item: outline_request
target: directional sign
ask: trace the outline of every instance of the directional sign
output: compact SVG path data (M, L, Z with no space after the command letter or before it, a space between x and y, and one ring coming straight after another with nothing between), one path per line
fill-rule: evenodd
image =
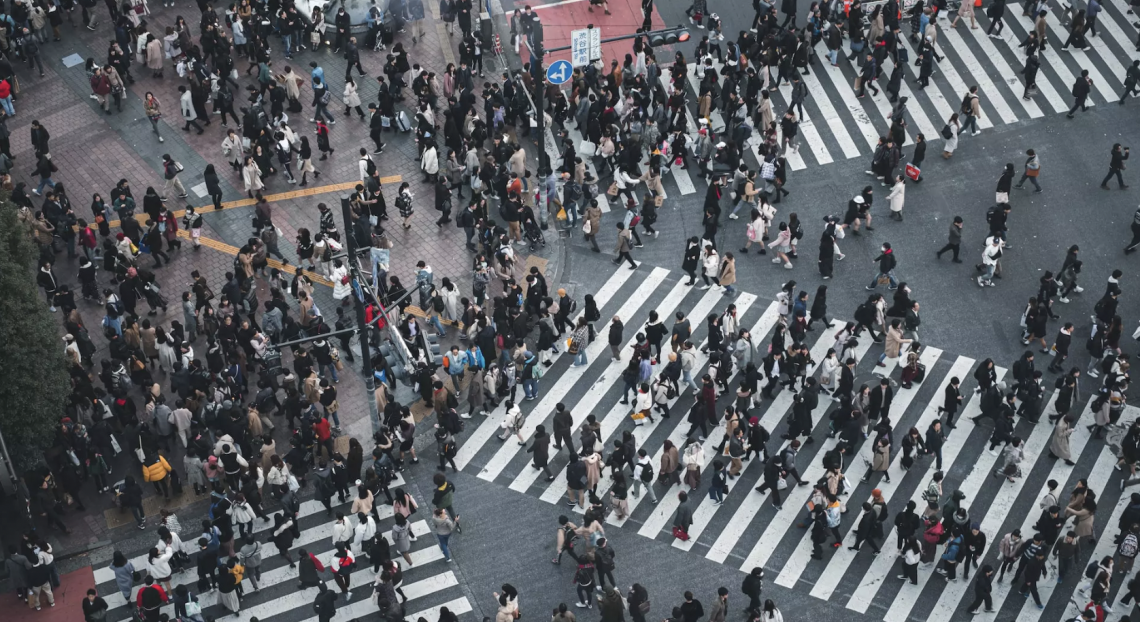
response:
M573 68L570 62L565 60L556 60L548 67L546 75L548 81L553 84L558 85L564 84L570 80L573 72Z
M585 29L571 31L571 62L574 67L584 67L590 63L589 52L589 30Z
M601 40L600 29L596 28L586 28L588 29L572 30L571 37L572 64L576 67L584 67L593 61L601 58Z

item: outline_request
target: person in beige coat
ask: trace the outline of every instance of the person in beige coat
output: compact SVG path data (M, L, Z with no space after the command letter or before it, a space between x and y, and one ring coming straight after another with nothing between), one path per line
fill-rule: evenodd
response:
M887 197L889 204L891 218L898 221L903 221L902 211L905 201L905 184L903 175L896 175L890 192Z
M591 199L590 204L587 208L584 215L583 233L585 238L591 243L593 252L601 252L597 242L597 236L600 231L601 224L600 223L602 212L598 206L597 199ZM587 227L590 232L585 232Z
M663 450L660 461L659 472L659 478L664 485L671 486L680 484L680 480L679 465L680 459L678 450L669 439L664 441Z
M252 197L254 192L262 190L265 187L261 179L261 171L252 156L246 156L244 164L242 168L242 175L244 186L248 196Z
M524 178L526 171L526 157L525 150L520 146L515 151L508 160L508 167L510 172L517 174L520 179Z
M771 101L770 97L766 91L762 91L761 96L761 102L757 109L757 114L760 119L760 124L757 130L762 133L767 130L775 120Z
M973 2L967 2L963 1L959 7L957 16L951 21L950 26L951 28L955 28L960 20L964 18L968 18L970 23L970 29L978 29L976 22Z
M286 66L284 73L276 75L276 79L285 89L287 97L290 101L300 99L300 88L304 79L299 75L292 71L292 67Z
M164 52L162 42L152 35L149 35L146 46L146 63L148 68L152 70L152 77L157 78L161 78L163 74L164 64Z
M912 343L914 339L909 339L903 338L902 323L901 319L895 318L891 322L886 334L884 349L876 365L880 367L886 367L884 361L888 358L896 359L900 356L902 345Z
M1075 518L1073 529L1076 534L1078 539L1082 537L1093 537L1093 527L1095 519L1096 504L1094 500L1086 498L1080 506L1076 507L1070 504L1065 510L1065 515L1066 519L1070 516Z
M869 481L871 472L882 474L885 482L890 483L890 479L888 471L891 461L890 455L891 451L891 445L889 439L884 436L879 439L876 443L873 450L872 459L870 462L871 471L864 475L862 479L863 483Z
M1057 421L1049 449L1051 458L1064 460L1070 466L1074 465L1070 444L1070 438L1073 432L1073 425L1075 418L1071 413Z
M733 286L736 280L735 271L735 261L732 252L725 252L720 268L718 278L720 284L724 289L724 293L731 296L735 294L737 290Z

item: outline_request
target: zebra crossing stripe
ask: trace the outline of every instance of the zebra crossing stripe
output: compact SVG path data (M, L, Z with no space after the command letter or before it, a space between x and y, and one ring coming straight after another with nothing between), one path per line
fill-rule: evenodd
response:
M823 67L822 73L826 73L852 117L872 152L877 146L880 135L871 122L865 111L859 103L852 88L847 83L839 67L833 66L828 62L824 61L819 64ZM827 57L825 52L821 57ZM823 97L828 97L825 93Z
M1069 53L1081 68L1089 70L1089 76L1093 81L1093 88L1109 103L1117 101L1118 93L1113 89L1112 82L1106 81L1097 68L1090 55L1082 49L1071 46L1065 52L1061 52L1059 46L1052 49L1054 54ZM1113 75L1123 77L1125 70L1117 59L1115 54L1101 54L1102 60ZM1055 37L1063 43L1067 38L1067 34L1059 24L1055 24L1053 19L1047 17L1046 22L1049 29ZM1094 37L1086 37L1087 41Z
M625 365L606 365L599 377L585 393L581 394L575 403L566 405L574 412L592 413L606 393L620 380ZM691 289L683 280L679 280L666 297L656 308L661 318L672 317L674 311ZM525 493L533 484L542 470L524 466L508 487L516 491ZM612 410L621 412L614 417L608 416L599 422L603 425L602 437L608 420L611 430L616 428L629 410L629 406L618 403ZM636 337L630 337L622 352L627 351L636 344ZM517 446L512 435L504 442ZM658 368L663 367L663 363L659 362ZM561 482L567 481L563 475ZM630 325L635 326L631 320ZM718 297L724 298L717 293Z
M1067 65L1054 54L1047 59L1039 54L1038 58L1041 62L1036 82L1038 91L1043 95L1055 112L1061 113L1069 110L1069 104L1053 87L1046 74L1046 68L1051 69L1061 81L1067 92L1074 82L1074 77L1069 71ZM1029 18L1011 10L1005 16L1006 24L1018 24L1027 32L1034 31L1034 27ZM1025 58L1021 50L1014 46L1010 46L1013 55L1017 61L1020 71L1024 70ZM1013 83L1009 87L1014 88Z
M1015 113L1005 101L1003 96L999 90L993 83L985 67L980 64L969 45L953 30L945 30L942 38L958 55L974 78L974 82L979 88L982 103L992 106L997 112L1005 124L1015 123L1018 119ZM1036 116L1042 116L1038 108ZM994 51L990 57L997 56ZM992 43L989 50L993 50ZM963 97L967 91L963 90Z
M746 494L729 522L729 525L749 525L758 513L767 496L751 491ZM724 529L711 547L705 558L721 563L725 561L740 538L740 532L730 529ZM770 431L774 430L780 419L791 404L792 397L790 391L782 391L760 421L760 425ZM811 358L821 362L831 342L829 330L832 326L823 328L823 332L811 349ZM822 408L824 413L832 401L825 396L815 410ZM843 325L844 321L833 318L832 325ZM786 440L774 455L782 451L789 444Z
M1072 455L1079 459L1086 448L1091 434L1078 418L1069 442ZM1061 460L1055 460L1046 481L1053 480L1059 482L1061 491L1069 488L1065 484L1072 474L1073 467L1066 464ZM960 599L965 593L954 595L948 589L940 598L935 608L936 612L946 612L946 620L957 610ZM1036 501L1042 498L1049 488L1043 485L1033 499L1035 503L1027 514L1020 528L1028 537L1034 532L1035 514L1038 509ZM994 609L999 611L1012 589L1012 583L995 583L992 596L994 600ZM1038 588L1043 602L1047 602L1056 584L1055 581L1046 581ZM1079 418L1092 416L1091 399ZM987 532L987 540L999 541L1005 534L995 533L991 536ZM1024 609L1018 620L1028 620L1033 613ZM1107 472L1103 479L1094 479L1090 476L1090 487L1109 478ZM1027 600L1029 607L1040 616L1040 611L1035 604Z
M836 550L810 592L812 596L829 601L858 553L850 550L844 545ZM942 393L952 377L966 374L973 361L960 356L950 371L945 377L914 427L923 431L934 421L939 418L938 405L941 401ZM889 472L894 471L898 476L891 481L879 480L874 487L879 489L883 497L889 503L906 473L899 468L902 454L901 449L893 458L889 466ZM900 421L917 395L919 386L909 390L901 389L891 406L891 410L898 414L892 419ZM931 370L943 351L928 346L923 352L919 361ZM854 544L856 530L852 527L845 538L845 544L849 539ZM889 546L889 542L884 542L883 547Z
M598 445L604 447L609 443L626 415L631 410L628 406L617 403L605 417L600 420L601 428ZM723 296L717 291L710 288L687 316L699 320L707 316L713 309L717 301L723 300ZM563 467L554 480L541 495L541 499L549 503L556 503L563 495L566 467ZM650 424L633 427L633 434L636 447L640 447L659 426ZM738 317L742 319L755 300L755 296L747 293L742 293L736 301ZM598 497L603 497L612 484L612 474L602 475L597 484ZM694 373L707 363L708 356L700 352L696 357ZM672 310L667 313L658 308L660 318L671 317ZM661 360L653 371L654 378L663 367ZM670 406L678 400L684 387L679 387L677 396L671 401ZM585 512L578 507L574 510Z
M553 386L547 389L537 406L529 412L536 415L528 417L523 426L522 435L525 440L532 436L537 425L545 420L547 414L553 412L554 406L564 398L572 389L577 380L583 376L588 368L597 363L598 356L607 346L606 340L598 339L588 347L587 352L591 363L585 366L568 368ZM664 280L670 270L657 267L643 280L637 289L615 315L624 318L632 318L642 305ZM486 481L494 481L519 451L519 446L514 442L501 446L477 476ZM574 427L580 426L588 412L575 411ZM635 272L630 270L619 270L629 273ZM491 423L487 420L481 428Z
M904 68L900 82L899 97L908 97L908 103L907 112L913 119L919 131L927 141L939 135L939 130L926 114L917 98L913 94L906 78L906 72ZM888 125L894 121L888 120ZM905 36L900 39L905 41ZM892 72L894 66L892 62Z
M1016 95L1023 87L1021 80L1014 74L1013 70L998 50L991 39L979 29L966 29L980 48L982 52L996 68L999 75L1009 89ZM1015 97L1015 101L1019 101L1030 118L1041 118L1044 114L1033 99L1025 100ZM959 35L955 30L953 38L958 39ZM991 98L997 96L991 94Z
M805 106L802 118L798 118L799 124L799 133L812 151L819 165L829 164L833 162L832 158L824 142L822 137L809 116ZM807 167L797 147L795 150L785 152L789 164L793 170L800 170ZM779 92L787 105L787 109L791 109L791 85L784 85L779 88ZM781 144L782 142L782 128L781 131ZM793 145L798 143L794 140Z
M806 503L811 491L810 487L789 486L786 496L783 500L782 507L769 522L767 526L740 567L742 571L749 572L755 567L765 567L771 554L792 525L800 508ZM810 482L819 480L824 474L822 460L814 460L803 473L802 480ZM860 340L853 353L853 357L858 361L862 360L870 348L872 339ZM813 411L813 421L818 421L826 431L828 426L822 422L829 405L827 400L821 400L817 410L822 416L817 419ZM837 443L829 438L823 442L817 455L821 457ZM787 563L791 563L795 555Z
M687 551L691 550L720 507L714 504L711 498L706 495L693 513L693 523L689 530L690 540L684 541L675 539L672 547ZM792 406L795 393L784 389L769 406L763 414L761 425L772 431ZM827 330L823 330L811 348L811 360L822 360L831 344L831 340ZM743 478L743 473L756 461L746 462L740 476L728 479L726 497L730 494L738 482ZM747 496L762 496L754 491L747 491Z
M888 545L874 558L870 567L848 601L846 608L865 613L889 574L898 556L897 548ZM972 418L981 414L981 394L975 394L969 401L957 419L957 426L945 441L943 448L943 456L944 466L954 464L975 426ZM910 500L917 505L922 504L927 480L935 471L935 462L932 460L927 470L929 474L924 477ZM996 382L1001 382L1008 370L995 366ZM883 542L888 543L897 541L897 529L893 528ZM918 466L918 459L912 469ZM921 592L921 586L916 591Z
M463 470L484 446L494 433L500 429L499 425L505 416L506 410L504 400L480 426L473 431L459 449L455 458L455 463L459 470ZM629 270L616 270L594 296L596 306L600 309L604 308L636 271ZM595 356L604 346L603 340L598 340L590 347L598 346L592 350L586 350L591 356ZM564 350L560 350L553 360L558 360ZM585 312L583 305L583 311L578 314L580 318Z
M639 533L654 538L679 504L676 494L681 489L681 485L673 485L658 497L660 501L650 519L658 525L657 530L650 533L643 527ZM766 335L775 325L779 318L777 302L772 302L758 320L752 327L749 332L756 336ZM679 450L684 444L687 421L679 416L677 426L668 438ZM648 495L641 495L628 500L631 515L639 505ZM607 519L607 523L622 527L629 518L619 520L612 512ZM664 451L664 444L654 454L651 460L653 464L659 464ZM672 505L671 509L662 509L662 505Z
M873 108L877 110L889 130L891 123L889 116L893 106L887 100L885 89L881 89L878 95L875 94L868 88L863 101L871 101L873 104ZM905 136L903 146L909 146L914 144L910 130L904 132ZM856 62L849 61L850 66L855 73L859 73L862 69ZM911 110L912 114L921 114L921 109L915 106L915 110ZM882 135L886 135L885 131Z
M935 133L931 134L924 133L927 141L934 140L939 136L939 128L957 108L957 104L951 106L943 95L936 81L931 80L929 85L920 91L926 94L934 106L939 118ZM901 45L907 50L909 58L917 59L917 55L906 36L897 38ZM918 76L918 71L912 63L905 63L912 76L917 80ZM946 66L938 66L944 74L948 71L954 71L950 64L946 62ZM917 100L912 90L910 94L912 104L917 104ZM951 88L957 88L954 80L949 80ZM962 83L955 72L954 77L958 83ZM904 74L903 85L908 82ZM979 127L983 126L983 120L979 120ZM963 84L962 88L963 92L965 88Z
M1011 483L1003 483L995 497L988 506L985 517L981 522L981 532L989 534L993 534L997 532L1008 515L1009 511L1025 483L1027 477L1022 477ZM932 576L934 566L925 569L920 565L918 574L919 586L913 586L908 582L903 585L884 617L885 622L906 622L923 589ZM985 482L992 476L998 457L986 452L978 458L969 474L957 489L966 494L966 499L974 499ZM1023 446L1024 455L1032 458L1025 461L1033 463L1042 455L1052 434L1051 428L1047 425L1036 425ZM966 587L965 581L947 584L943 596L959 587L964 591Z
M453 572L448 572L413 583L401 587L409 602L440 591L447 588L457 586L458 582ZM334 620L358 620L377 612L377 606L373 605L370 598L363 598L352 601L349 605L338 604ZM434 611L434 617L424 619L439 620L439 609L446 606L452 613L459 615L470 611L471 607L467 599L463 597L433 608L428 611ZM425 614L419 613L405 619L418 620ZM319 617L312 617L304 622L319 622ZM353 577L364 573L354 573ZM242 610L243 618L246 612Z
M307 592L307 598L296 598L299 594L268 601L243 610L241 614L263 618L311 603L316 592L315 588ZM262 588L268 588L297 578L297 570L285 565L263 573L259 583ZM332 523L302 531L302 536L294 542L294 550L330 538L332 531ZM443 559L442 551L435 545L429 548L417 550L410 553L416 566ZM185 585L194 586L198 577L188 569L171 579L172 586ZM215 590L196 594L203 609L218 605L219 593ZM103 597L113 612L127 604L117 590ZM424 520L412 524L412 531L418 537L424 537L432 533ZM272 559L277 553L276 547L269 544L264 544L262 552L263 560ZM353 577L366 577L366 581L372 581L371 568L354 573ZM242 584L247 593L253 589L247 574ZM174 608L172 603L164 606L161 611L173 616ZM119 622L130 622L131 616L129 609L122 612L123 617ZM327 543L331 564L332 541ZM387 533L383 533L384 538L391 544L391 536Z
M827 125L845 157L849 159L860 155L859 150L831 102L828 93L824 90L817 77L821 70L817 69L815 73L809 74L801 74L801 78L807 86L810 97L819 108ZM824 59L819 65L829 62Z
M1107 31L1120 48L1124 49L1124 57L1130 61L1140 59L1140 51L1136 51L1136 43L1125 34L1113 15L1102 8L1096 19L1096 25L1102 29ZM1112 51L1108 49L1107 45L1099 34L1095 37L1089 37L1093 47L1101 51L1102 56L1112 55ZM1131 65L1131 61L1126 64Z
M795 551L781 570L775 582L789 588L795 586L806 567L813 547L810 530L802 536ZM872 445L873 441L865 441L856 453L863 458L853 456L852 462L844 471L844 476L853 482L862 478L868 474L873 449ZM902 394L900 387L900 393L895 394L900 403L899 413L904 413L917 392L914 388ZM920 357L920 361L927 360L927 368L931 367L942 351L929 347ZM811 493L810 489L802 487L797 490L798 495L803 497L803 501L792 505L796 508L802 507ZM849 514L859 517L861 503L856 503L855 511ZM829 562L823 574L834 572ZM847 535L851 537L853 543L854 529L850 529ZM834 556L840 556L839 551L846 549L839 547ZM845 570L841 560L839 570ZM825 584L830 583L832 579L825 579ZM833 580L837 584L840 576ZM791 502L791 494L787 501ZM822 464L818 467L822 470ZM806 480L812 481L811 477Z

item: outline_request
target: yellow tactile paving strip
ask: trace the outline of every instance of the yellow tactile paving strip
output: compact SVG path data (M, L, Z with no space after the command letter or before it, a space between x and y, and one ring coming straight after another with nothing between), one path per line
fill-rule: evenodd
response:
M342 183L311 187L280 193L263 195L268 202L282 201L337 192L353 190L359 181L351 181ZM254 205L256 204L256 200L252 198L222 202L223 209ZM402 182L402 176L397 176L382 177L380 181L384 184L398 183ZM204 206L194 207L200 215L214 211L212 203ZM135 214L135 219L144 224L147 217L145 213ZM185 210L174 210L175 216L180 218L185 214ZM121 221L116 220L108 222L111 227L118 227ZM141 209L141 202L138 207Z

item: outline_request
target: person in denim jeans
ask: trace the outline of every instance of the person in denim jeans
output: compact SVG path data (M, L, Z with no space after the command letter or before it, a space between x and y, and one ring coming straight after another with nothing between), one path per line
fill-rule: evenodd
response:
M993 278L998 261L1001 256L1001 249L1003 245L1003 240L998 236L994 235L989 238L990 243L983 251L981 269L985 271L977 280L979 286L983 287L987 285L994 287Z
M450 563L452 560L449 548L449 541L451 534L455 528L455 523L448 515L447 510L443 508L439 508L434 511L432 518L432 524L439 542L440 548L444 556L445 561Z
M10 83L6 80L0 79L0 102L6 115L7 116L11 117L16 115L12 97L12 88Z
M571 336L568 350L574 357L574 366L586 366L589 362L586 351L589 343L589 325L584 315L578 318L577 326Z
M713 461L713 474L709 490L709 498L717 505L723 504L724 499L724 495L727 490L727 472L722 461L718 459Z
M520 374L524 390L524 396L527 401L532 401L537 398L538 388L538 379L535 374L538 363L538 358L529 350L524 353L524 364Z

